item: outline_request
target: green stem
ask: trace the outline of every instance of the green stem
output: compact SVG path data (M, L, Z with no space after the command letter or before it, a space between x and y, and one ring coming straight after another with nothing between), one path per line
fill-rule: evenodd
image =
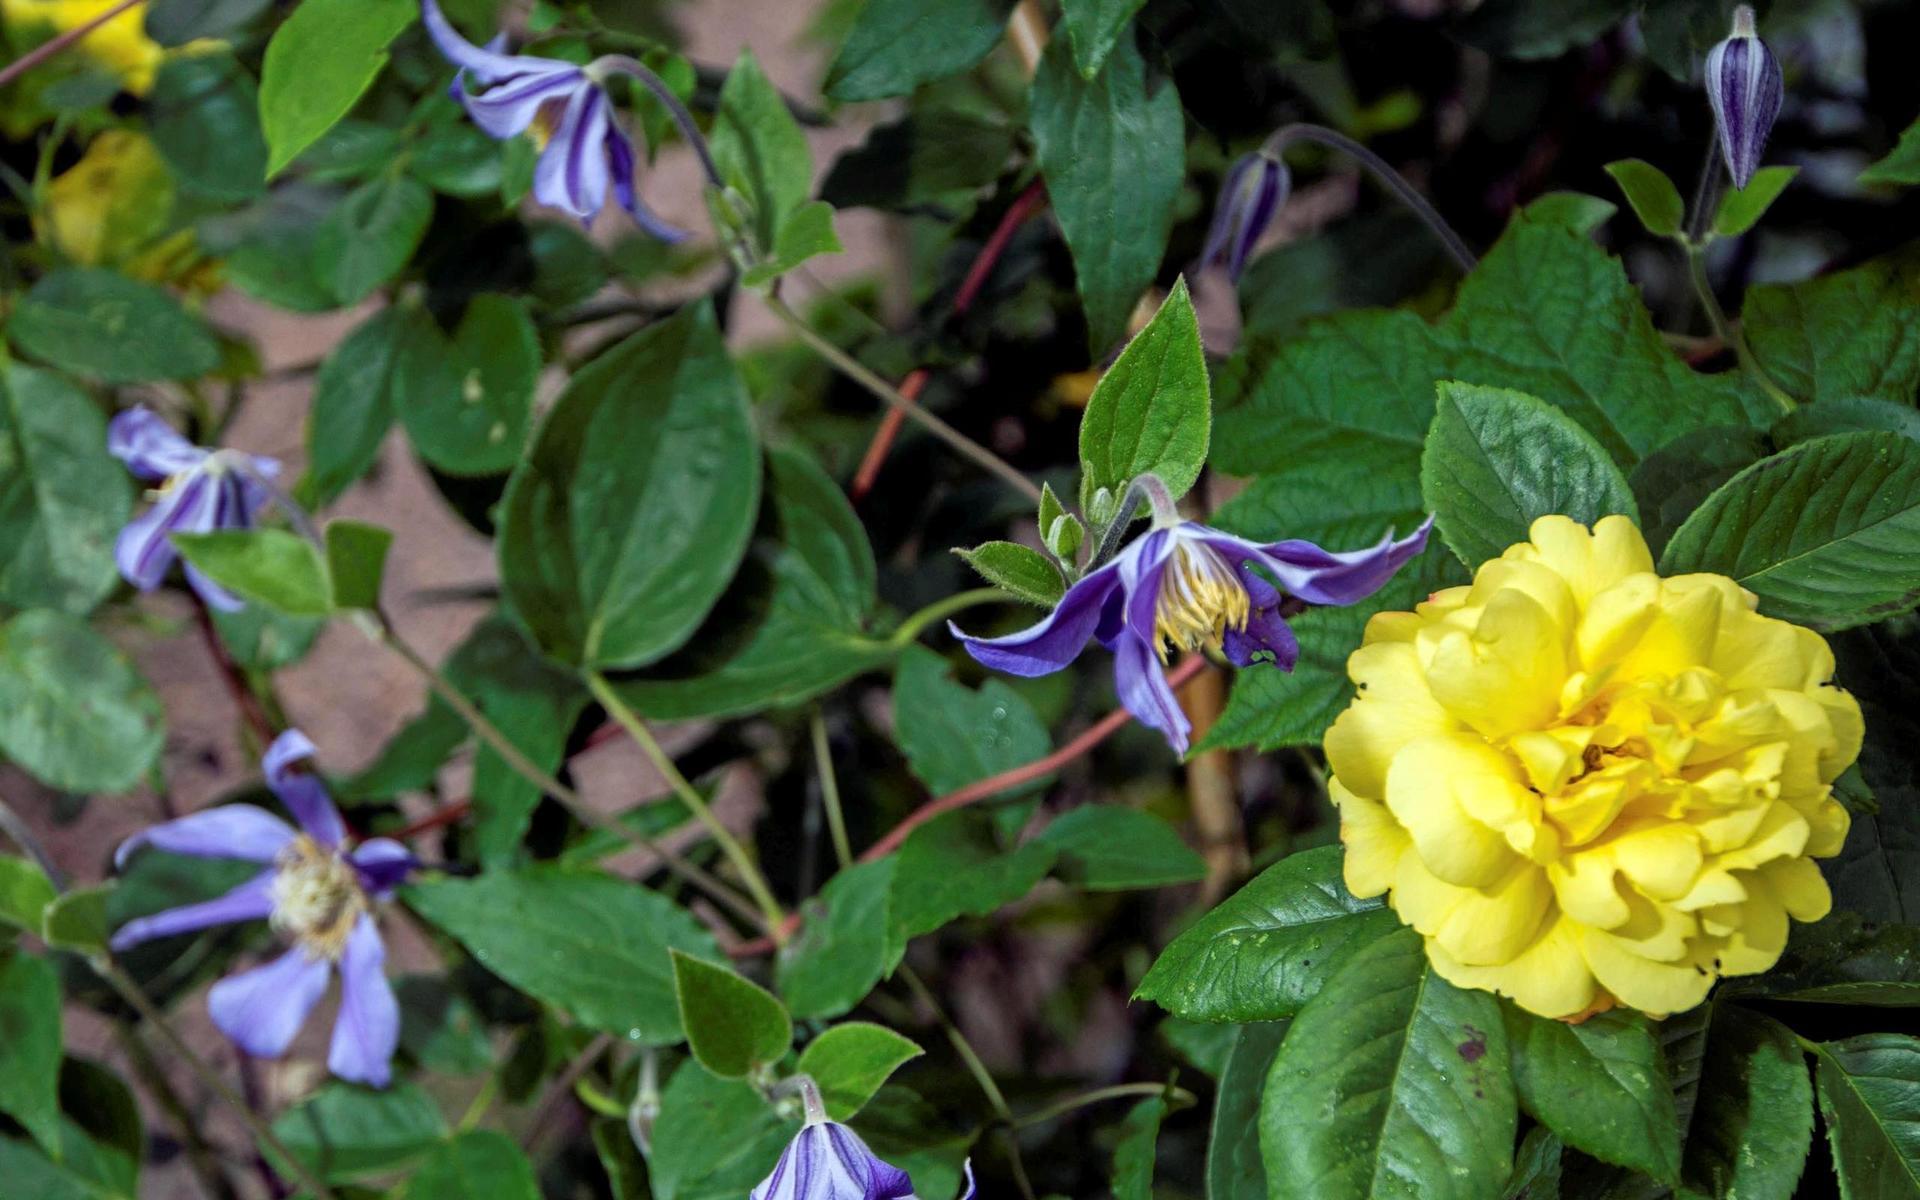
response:
M1014 1123L1018 1127L1023 1128L1051 1121L1078 1109L1110 1100L1131 1097L1165 1096L1172 1108L1186 1108L1197 1102L1196 1097L1184 1089L1166 1084L1142 1083L1109 1086L1069 1097L1030 1114L1017 1118Z
M962 1061L1001 1120L1010 1124L1017 1124L1016 1119L1003 1094L982 1061L957 1026L952 1022L931 992L913 969L903 964L897 970L919 1001L928 1007Z
M621 698L601 674L589 670L584 676L591 692L613 718L633 739L687 807L708 831L732 864L764 917L768 933L778 941L783 939L782 931L785 915L758 867L737 839L715 816L699 792L679 770L640 718Z
M802 341L842 373L885 403L899 410L967 458L997 476L1037 504L1041 497L1041 490L1006 461L904 395L839 347L813 329L779 297L769 294L763 297L768 309Z
M616 835L658 857L667 868L751 925L764 925L762 913L721 880L651 838L614 818L601 815L588 807L579 793L533 763L486 715L423 656L400 637L384 614L365 614L356 622L368 637L388 647L420 675L433 693L457 713L469 726L514 771L565 806L583 824Z
M1477 262L1476 256L1434 207L1396 170L1377 154L1359 142L1327 127L1306 123L1286 125L1272 133L1266 144L1267 152L1275 159L1281 158L1287 146L1298 141L1314 142L1340 151L1357 160L1396 195L1432 232L1463 272L1471 273Z
M811 735L823 802L837 858L842 869L852 865L853 856L847 831L835 769L831 757L825 719L820 710L816 708L811 717Z
M956 613L981 604L1007 601L1008 595L997 588L989 587L964 591L944 598L917 611L905 618L888 639L888 647L898 651L910 644L930 626Z
M1706 269L1704 243L1688 243L1686 249L1691 280L1715 334L1734 350L1740 366L1766 394L1778 404L1783 414L1792 413L1797 407L1797 402L1773 381L1753 354L1741 331L1733 327L1713 290Z

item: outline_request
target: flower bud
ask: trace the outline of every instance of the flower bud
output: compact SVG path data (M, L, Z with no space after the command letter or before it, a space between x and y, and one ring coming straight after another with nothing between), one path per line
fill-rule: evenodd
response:
M1253 249L1290 191L1290 175L1281 160L1264 151L1242 157L1228 174L1200 260L1202 267L1221 261L1231 279L1237 282Z
M1705 66L1705 84L1716 119L1717 134L1727 166L1736 187L1745 188L1758 168L1765 143L1780 108L1783 95L1782 73L1777 61L1765 44L1755 35L1753 8L1743 5L1734 11L1732 33L1709 52Z

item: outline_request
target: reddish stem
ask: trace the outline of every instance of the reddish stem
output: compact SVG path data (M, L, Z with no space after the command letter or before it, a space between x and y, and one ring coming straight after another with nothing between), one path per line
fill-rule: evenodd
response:
M26 72L84 38L98 28L139 4L143 0L122 0L118 4L86 22L57 36L23 55L0 70L0 89L5 87Z
M1053 752L1041 758L968 785L926 802L857 857L857 863L870 863L896 850L915 829L939 816L992 797L1047 774L1089 752L1134 718L1125 709L1117 709ZM1204 669L1208 660L1196 653L1167 675L1169 687L1178 689ZM728 948L728 954L739 959L771 952L777 945L772 937L763 937L739 943ZM780 941L787 941L797 929L801 918L797 910L788 915L779 932Z
M241 715L263 747L271 743L276 735L274 723L243 672L228 652L213 623L207 606L196 593L191 598L196 620L209 653Z
M953 315L962 315L970 309L1020 226L1044 204L1046 198L1043 182L1036 179L1011 204L972 262L955 295L952 307ZM861 462L850 488L850 497L857 502L869 492L905 419L904 410L891 408L882 420ZM899 387L900 392L910 400L916 400L930 373L924 367L911 372Z

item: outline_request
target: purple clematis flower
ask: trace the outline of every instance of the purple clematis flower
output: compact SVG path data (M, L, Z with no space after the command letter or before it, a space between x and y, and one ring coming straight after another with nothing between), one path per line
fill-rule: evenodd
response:
M879 1159L855 1131L816 1112L783 1152L771 1174L750 1193L750 1200L914 1200L913 1186L907 1172ZM966 1167L966 1190L960 1200L971 1200L975 1191L970 1163Z
M1717 134L1727 167L1737 189L1746 187L1758 169L1767 138L1781 106L1784 93L1781 68L1768 47L1757 37L1753 9L1743 4L1734 10L1731 35L1711 49L1705 62L1705 85L1715 117Z
M268 866L260 875L215 899L138 918L120 927L109 943L116 952L148 940L246 920L266 919L294 945L272 963L220 980L208 994L214 1024L249 1055L268 1059L283 1056L337 969L343 993L332 1036L327 1066L338 1078L385 1088L399 1035L398 1003L384 973L385 948L372 914L374 902L385 899L419 863L405 847L392 839L374 838L347 850L345 825L318 778L297 764L312 757L315 748L305 736L291 729L275 739L262 760L268 784L300 823L299 831L260 807L238 804L210 808L151 828L122 843L114 859L119 867L141 846L151 845L176 854L257 862Z
M459 68L451 92L482 131L503 140L535 127L544 141L535 168L533 195L541 202L588 222L603 208L610 185L616 200L648 234L665 242L678 242L689 235L661 220L641 202L634 187L635 158L633 145L614 118L612 103L594 68L560 60L502 53L504 36L483 48L470 43L449 23L434 0L420 0L425 29L442 54ZM483 89L469 93L464 82L470 75Z
M224 449L211 451L192 445L147 408L138 406L117 414L109 424L108 449L141 480L158 484L153 507L124 526L116 542L116 559L123 578L142 591L152 591L163 581L177 554L169 538L173 533L203 533L221 529L249 529L273 495L264 481L277 476L281 468L277 460ZM244 607L241 601L188 565L185 569L190 586L209 606L231 612Z
M1123 706L1144 724L1162 732L1176 751L1185 754L1191 728L1164 675L1168 649L1214 648L1242 668L1267 658L1283 670L1292 670L1300 648L1283 615L1282 596L1313 605L1350 605L1379 590L1401 566L1424 549L1432 519L1398 542L1390 534L1373 548L1335 554L1302 539L1260 544L1193 522L1162 523L1121 550L1113 561L1087 574L1070 588L1047 617L1025 631L998 638L974 638L949 625L975 659L990 668L1021 676L1045 675L1066 667L1093 637L1115 654L1115 685Z
M1290 173L1279 158L1263 151L1243 156L1233 167L1222 188L1213 219L1199 261L1201 267L1222 263L1231 279L1237 283L1254 248L1290 192Z

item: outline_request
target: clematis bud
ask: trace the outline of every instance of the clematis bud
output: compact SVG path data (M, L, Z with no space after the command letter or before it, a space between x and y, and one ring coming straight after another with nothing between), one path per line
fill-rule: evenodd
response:
M1200 259L1202 267L1222 262L1230 278L1237 282L1253 249L1290 191L1290 175L1280 159L1264 151L1242 157L1227 176Z
M1758 168L1765 143L1780 108L1783 95L1782 74L1777 60L1756 34L1752 7L1742 5L1735 9L1731 34L1710 51L1705 62L1705 85L1716 120L1717 133L1727 166L1736 187L1745 188Z

